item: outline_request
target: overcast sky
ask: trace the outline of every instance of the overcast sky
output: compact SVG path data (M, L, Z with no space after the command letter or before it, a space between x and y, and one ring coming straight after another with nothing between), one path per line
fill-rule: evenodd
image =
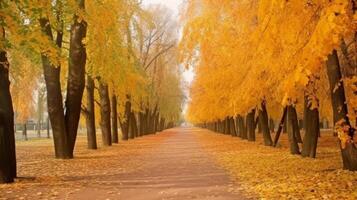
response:
M145 5L154 4L160 4L164 5L173 11L176 16L177 16L179 12L180 6L182 4L183 0L143 0L143 2Z
M174 16L179 17L179 12L182 4L184 0L143 0L144 5L156 4L160 4L164 5L174 12ZM192 69L190 70L185 70L183 74L185 81L191 83L194 77L194 73L193 73Z

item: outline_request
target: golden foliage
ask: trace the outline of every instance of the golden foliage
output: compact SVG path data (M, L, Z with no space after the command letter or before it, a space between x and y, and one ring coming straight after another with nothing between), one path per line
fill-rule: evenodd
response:
M346 0L286 1L257 0L249 1L238 1L198 0L188 3L184 17L184 25L183 37L180 44L181 60L187 64L195 67L197 77L191 89L192 100L189 107L188 119L193 122L206 122L246 113L259 105L262 100L266 100L269 104L276 105L275 110L281 110L281 105L303 102L303 96L304 92L308 93L313 107L318 107L318 100L328 98L327 94L323 92L326 87L323 74L327 55L340 45L341 38L348 37L356 32L356 22L353 15L351 1Z

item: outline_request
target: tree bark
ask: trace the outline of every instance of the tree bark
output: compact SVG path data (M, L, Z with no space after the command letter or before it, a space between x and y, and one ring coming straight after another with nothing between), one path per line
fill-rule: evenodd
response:
M128 140L129 138L129 131L130 123L131 107L130 97L131 96L127 95L127 100L125 104L125 112L124 114L125 118L123 122L122 123L122 139L124 140Z
M111 114L112 122L112 141L113 143L117 143L119 142L118 135L118 122L117 103L117 96L114 94L113 93L111 100L112 98L111 105L111 110L112 116Z
M318 108L314 108L312 109L307 97L305 97L304 107L305 111L304 114L307 115L303 117L307 119L306 121L305 128L305 134L304 136L302 150L301 155L304 157L308 157L315 158L316 156L316 151L317 147L318 137L320 131L319 124L319 115Z
M286 120L287 116L286 118L287 114L287 106L285 106L283 110L283 114L279 124L279 126L274 139L273 146L276 147L280 136L284 126L286 123L284 122L288 120Z
M244 119L245 118L239 115L239 128L240 132L239 134L242 139L248 139L247 130L246 124Z
M288 137L290 145L290 150L291 154L300 154L300 152L297 139L296 136L295 131L299 129L297 125L297 116L295 106L294 108L291 104L287 109L287 127Z
M67 94L65 104L66 108L65 113L65 117L66 129L68 134L69 144L71 154L73 154L76 139L80 116L81 110L81 105L85 84L85 73L86 57L87 59L85 44L84 46L83 41L86 37L87 28L87 24L81 17L74 13L73 19L73 23L71 27L70 36L69 59L68 73L67 84ZM77 3L80 9L85 9L85 0L77 0Z
M23 124L22 136L23 134L23 138L26 142L28 140L27 129L27 124L25 121Z
M49 57L44 54L41 55L47 94L47 100L48 112L51 124L54 141L55 153L56 158L66 159L73 158L73 153L70 148L68 135L65 122L63 100L62 96L60 80L60 74L61 66L53 66L50 61ZM50 40L53 40L53 36L51 28L51 24L47 18L41 18L40 23L42 30L42 32L48 36ZM63 33L59 30L57 34L56 43L57 47L61 48L62 44Z
M248 134L248 141L255 141L255 127L256 129L255 124L255 109L252 109L251 112L248 113L246 119L246 123Z
M333 117L335 128L340 127L339 133L339 137L346 135L350 139L347 141L340 141L341 152L343 163L343 168L349 170L353 171L357 171L357 150L355 141L355 131L352 127L349 120L348 115L348 111L346 102L346 98L344 89L344 85L342 79L340 64L336 50L333 50L332 54L329 55L326 66L327 66L327 73L329 80L330 89L332 104L333 113ZM343 130L344 127L347 130Z
M50 138L50 120L48 116L46 122L47 120L47 125L46 123L47 127L47 138Z
M228 117L226 117L224 121L225 125L225 134L230 135L231 134L230 130L231 132L230 123L230 118Z
M104 83L101 81L99 81L99 86L100 106L100 110L101 116L100 125L102 133L102 142L104 146L110 146L112 145L111 132L111 109L110 105L109 92L108 85Z
M261 110L259 110L259 116L258 118L259 122L263 135L264 140L264 144L267 146L272 146L273 144L272 139L270 134L269 125L268 116L266 107L266 103L264 100L261 104Z
M96 127L95 124L95 111L94 94L95 84L93 79L91 76L87 76L87 84L86 88L87 94L87 102L85 118L86 117L87 138L88 149L97 149Z
M137 137L138 135L138 129L136 117L134 112L131 112L131 126L132 138L130 139L133 139Z
M232 136L236 137L237 135L235 124L235 122L233 121L235 121L233 117L231 117L229 118L230 126L230 132Z
M13 182L17 175L16 170L16 156L15 147L14 124L14 114L12 100L10 91L9 70L10 65L9 65L6 53L6 51L0 49L0 183L9 183ZM0 40L5 40L5 32L4 28L0 25Z
M274 128L275 130L275 125L274 120L275 119L269 118L269 130L273 133L275 132Z

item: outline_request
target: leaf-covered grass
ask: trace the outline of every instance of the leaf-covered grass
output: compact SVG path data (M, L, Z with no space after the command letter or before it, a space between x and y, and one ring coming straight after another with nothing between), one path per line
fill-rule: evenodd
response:
M264 199L357 199L357 190L355 186L357 183L357 172L353 172L342 170L342 162L338 145L338 139L332 136L332 132L323 132L319 140L316 159L308 158L303 158L298 155L292 155L289 153L287 135L283 134L278 148L263 146L262 135L257 133L257 142L250 142L241 139L204 130L196 134L198 139L202 141L203 145L214 157L217 163L227 170L237 182L239 187L235 189L242 190L250 197Z
M162 140L168 137L167 134L159 134L136 139L125 142L122 141L118 144L105 148L101 147L101 135L97 135L99 150L91 150L87 149L86 137L82 136L78 136L75 151L75 158L70 160L54 159L53 139L32 139L28 141L18 141L17 144L18 177L15 183L11 184L0 184L0 200L9 199L66 199L67 196L77 191L82 190L88 187L104 187L116 194L118 189L117 185L110 185L117 181L119 185L121 180L116 178L123 174L134 172L145 166L145 163L141 155L151 153ZM107 181L114 179L113 181Z

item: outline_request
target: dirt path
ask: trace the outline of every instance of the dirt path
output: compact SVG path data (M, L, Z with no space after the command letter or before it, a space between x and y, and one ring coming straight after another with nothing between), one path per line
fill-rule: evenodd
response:
M206 152L202 148L196 138L192 133L199 129L178 128L166 131L160 134L167 134L170 136L152 151L154 152L139 158L133 159L140 159L146 163L141 170L126 174L121 174L117 176L106 177L100 181L105 181L102 186L88 187L68 195L68 199L122 199L135 200L168 199L193 199L216 200L243 199L243 197L237 194L231 193L232 184L229 178L222 169L218 168Z

